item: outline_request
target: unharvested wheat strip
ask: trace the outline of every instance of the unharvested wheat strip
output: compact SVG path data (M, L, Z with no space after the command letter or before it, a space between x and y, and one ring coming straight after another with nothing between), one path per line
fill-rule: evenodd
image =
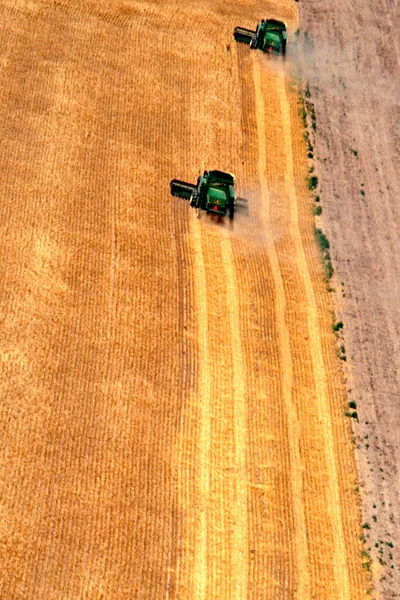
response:
M192 397L196 379L194 339L197 339L196 323L191 308L194 304L193 282L195 270L192 264L191 243L187 241L188 229L186 206L178 203L171 203L172 219L175 224L175 233L177 248L177 267L180 274L181 304L183 331L184 331L181 376L181 407L179 416L178 431L178 440L175 451L175 459L177 478L178 517L179 521L178 526L176 554L175 591L172 598L180 598L185 596L185 580L190 590L191 582L191 563L185 550L184 542L188 548L195 547L195 527L188 526L187 519L183 519L181 507L188 507L193 494L192 489L195 478L193 472L195 450L193 446L196 436L197 429L192 430L191 423L196 421L193 411ZM183 130L181 118L179 125Z
M69 464L71 464L72 458L68 451L70 444L70 440L66 436L66 432L64 429L61 434L58 446L59 451L55 450L50 459L47 460L48 471L53 474L56 470L56 463ZM62 533L68 526L68 521L60 522L55 517L55 525L49 537L48 550L56 554L57 550L54 549L54 542L52 542L53 536L56 540L59 534L62 538ZM40 568L40 586L38 581L36 585L34 580L32 586L32 593L43 593L43 588L46 577L46 568L42 565ZM55 515L60 514L59 505L59 499L53 504L49 502L47 510ZM65 332L65 345L67 345L69 337L67 331L63 327L63 338ZM57 153L53 155L57 158L58 156L59 163L64 162L64 151L61 160ZM59 580L59 573L52 577L53 583ZM38 469L38 464L35 465L39 472L43 472L43 468ZM49 560L49 555L47 552L45 561ZM53 387L53 381L50 382L49 388ZM40 507L41 503L38 501L36 506ZM33 568L33 581L35 576L35 571ZM73 354L76 358L76 348ZM53 167L52 171L58 170ZM81 363L83 369L84 362ZM80 381L84 381L84 376ZM30 567L26 564L27 569ZM75 358L71 361L74 362ZM54 504L56 505L55 509Z
M176 303L177 314L176 319L180 324L179 380L177 393L179 406L176 415L175 434L178 440L174 453L174 462L178 468L174 469L179 482L185 479L181 477L182 467L183 444L181 434L184 428L184 408L185 400L193 386L192 377L192 366L191 361L194 355L187 336L191 298L189 275L186 253L188 249L185 240L188 226L186 211L182 211L183 205L176 203L172 203L172 225L175 233L176 253L176 269L178 280L180 302ZM181 511L177 507L176 512L175 533L171 542L171 563L169 569L171 576L171 585L167 589L167 597L176 598L180 566L180 559L182 544L182 534ZM184 117L182 107L179 116L174 116L170 123L170 130L167 135L171 141L170 155L173 155L172 141L173 137L173 131L179 132L180 138L184 139L186 134ZM174 493L174 500L177 506L187 505L182 500L182 491L180 487ZM171 71L179 73L179 65L171 50ZM180 85L186 90L186 79L182 77ZM187 478L191 481L191 476L187 473Z
M327 386L320 336L316 301L312 282L305 256L299 224L298 203L294 181L291 135L291 121L284 74L280 73L277 79L277 89L280 101L285 148L286 164L286 190L290 200L292 222L298 233L293 236L300 268L307 297L309 337L315 382L318 400L317 409L325 433L324 438L330 477L330 481L326 488L329 501L332 527L335 534L332 541L336 560L333 566L338 592L338 597L344 600L349 598L349 588L348 575L345 552L345 547L336 461Z
M276 298L275 310L277 330L280 342L280 352L282 375L282 394L286 409L287 420L289 431L289 444L293 508L297 567L297 587L299 600L308 600L310 596L310 589L308 555L304 509L302 500L303 484L301 471L302 466L299 448L298 423L292 399L292 360L290 350L289 333L285 321L285 313L286 299L275 245L271 244L269 248L269 256L273 275ZM265 112L260 69L258 61L253 59L253 70L257 120L259 178L261 185L261 189L263 218L268 222L269 218L269 207L270 203L265 172L266 158L266 147Z
M247 512L248 508L247 489L247 463L246 459L247 439L247 414L245 380L245 369L239 325L240 319L238 297L236 286L237 279L233 259L231 241L225 238L222 242L222 255L227 288L227 304L232 347L233 373L234 417L234 436L235 458L236 486L237 500L236 505L232 507L234 516L234 535L232 557L233 568L232 573L234 580L232 584L232 599L242 600L247 597L248 581L248 535Z
M195 290L198 325L199 361L201 368L199 375L199 404L200 426L199 449L199 463L198 467L199 477L197 488L198 500L200 504L200 513L198 521L195 552L193 570L193 577L194 587L191 596L194 600L206 600L208 576L207 567L207 512L209 495L210 475L210 437L211 431L210 414L211 392L211 376L209 360L207 296L206 291L206 277L201 238L201 231L198 223L194 222L192 229L193 246L196 258L195 265Z

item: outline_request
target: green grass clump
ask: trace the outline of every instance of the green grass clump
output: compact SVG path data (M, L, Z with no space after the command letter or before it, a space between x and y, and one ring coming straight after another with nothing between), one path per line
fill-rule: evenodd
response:
M332 276L334 271L333 266L330 259L327 259L324 264L325 276L326 280L329 280Z
M321 250L321 252L325 253L330 247L329 241L326 236L321 229L317 228L315 228L315 234L317 241L318 244Z
M308 187L311 191L315 190L318 184L318 177L314 175L310 176L307 180L308 182Z
M322 207L319 205L313 207L313 214L316 216L320 216L322 212Z
M362 551L361 556L362 561L362 565L364 569L370 571L371 567L371 559L369 553L366 551Z
M332 276L334 271L330 257L329 250L330 246L329 241L326 236L321 229L316 227L315 232L316 239L319 246L324 265L325 276L325 280L328 281Z

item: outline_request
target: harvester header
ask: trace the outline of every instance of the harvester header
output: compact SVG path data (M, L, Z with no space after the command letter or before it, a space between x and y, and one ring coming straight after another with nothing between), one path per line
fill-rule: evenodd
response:
M264 52L285 55L286 51L287 32L285 23L274 19L263 20L258 25L255 31L250 30L240 27L236 27L234 31L234 36L235 40L241 43L249 44L251 49L259 49Z

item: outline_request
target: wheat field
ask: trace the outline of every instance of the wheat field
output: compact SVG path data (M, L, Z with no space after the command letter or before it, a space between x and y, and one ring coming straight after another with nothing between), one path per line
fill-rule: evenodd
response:
M307 187L307 164L297 87L282 64L233 41L233 26L253 27L262 16L285 19L291 33L299 26L295 1L217 0L158 1L0 0L1 263L0 599L4 600L154 599L183 600L358 600L366 597L367 581L362 567L356 469L349 427L344 421L345 389L331 326L331 308L313 232L312 200ZM175 177L194 182L202 169L219 169L235 173L238 194L248 201L248 214L238 213L233 223L218 224L205 215L198 220L187 202L170 196L169 181Z

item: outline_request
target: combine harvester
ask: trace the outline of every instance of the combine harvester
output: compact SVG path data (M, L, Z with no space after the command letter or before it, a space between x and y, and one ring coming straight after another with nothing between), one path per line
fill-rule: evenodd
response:
M234 37L237 42L249 44L251 49L259 49L266 53L282 54L284 56L286 52L287 33L285 23L273 19L265 20L263 19L257 26L256 31L252 31L241 27L236 27L234 31Z
M171 194L190 201L191 206L197 208L197 217L202 210L208 213L222 218L229 214L229 218L233 219L236 201L234 191L234 175L217 170L212 171L204 171L204 174L199 177L196 185L184 182L174 179L170 182Z

